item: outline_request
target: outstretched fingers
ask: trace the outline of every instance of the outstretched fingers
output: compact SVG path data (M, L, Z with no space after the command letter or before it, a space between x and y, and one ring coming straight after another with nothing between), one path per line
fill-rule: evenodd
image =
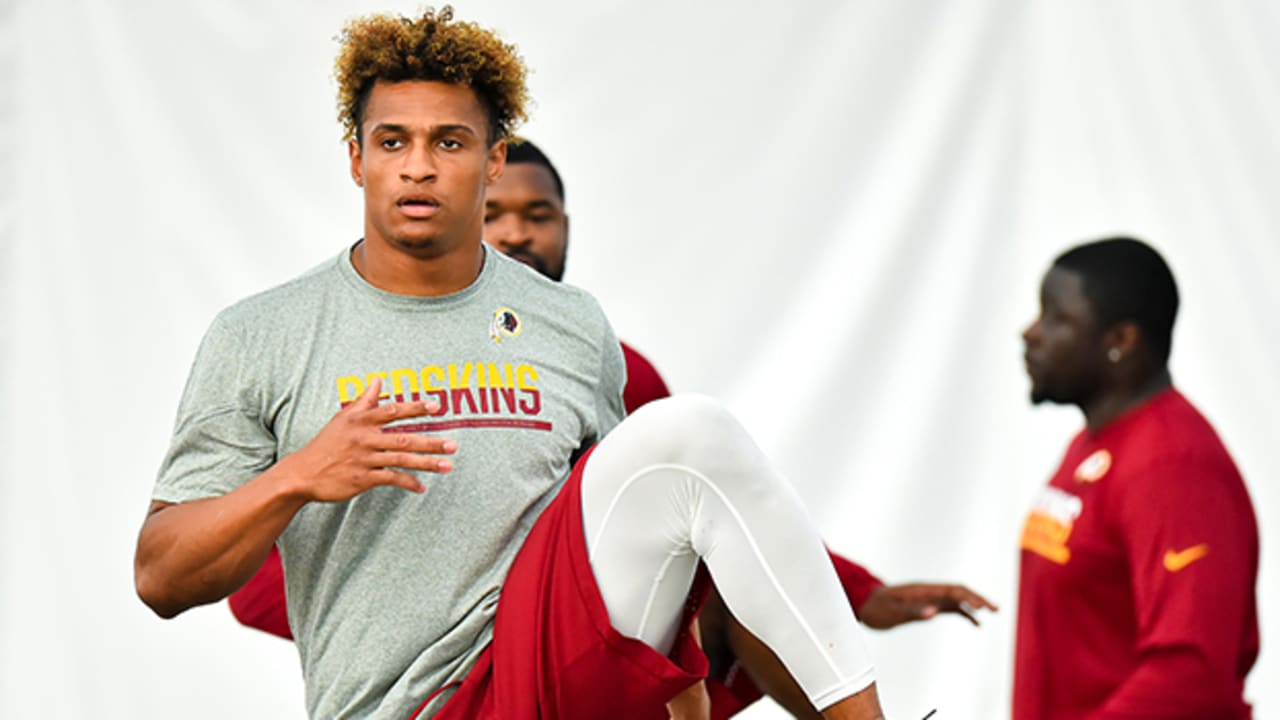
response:
M933 619L942 613L952 613L960 615L976 626L981 625L976 614L979 609L998 610L995 604L966 586L955 584L933 583L910 583L901 585L883 586L874 591L860 610L860 616L868 626L884 629L908 622Z
M979 609L986 609L993 612L998 611L998 607L991 601L966 586L953 584L930 586L943 611L960 614L975 626L981 626L976 614Z
M383 425L400 420L426 416L430 415L439 411L439 405L435 400L417 401L390 402L386 403L369 410L367 418L372 423Z
M418 494L425 492L425 486L413 474L388 468L379 468L369 471L367 477L373 482L373 486L393 486Z
M375 425L386 425L396 421L432 415L439 412L440 404L434 400L397 401L382 403L382 379L375 375L357 399L344 407L342 413L350 416L353 421Z
M381 377L374 376L371 380L363 392L358 396L356 400L345 408L350 413L355 413L363 411L367 411L378 407L381 393Z
M289 457L289 465L297 476L304 479L304 492L308 500L330 502L347 500L376 486L395 486L414 492L423 492L424 488L416 473L449 473L454 467L450 457L457 449L456 441L418 432L423 426L404 426L397 422L439 413L439 404L433 400L392 401L382 402L382 379L374 376L358 398L341 409L309 444Z
M366 435L368 452L365 458L368 467L378 470L385 470L392 474L378 473L375 478L390 478L392 484L403 487L406 479L411 480L414 490L420 492L421 484L413 475L404 471L416 471L440 474L451 472L454 463L447 456L457 452L457 443L451 439L398 430L394 427L385 427L389 422L423 416L436 412L439 406L433 401L412 401L386 404L368 411L367 419L373 426Z

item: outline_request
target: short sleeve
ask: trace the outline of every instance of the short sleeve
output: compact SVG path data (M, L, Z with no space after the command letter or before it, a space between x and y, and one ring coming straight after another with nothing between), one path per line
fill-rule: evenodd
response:
M244 370L248 360L243 342L224 314L216 318L202 341L188 378L177 416L173 437L159 472L153 495L157 501L180 503L226 494L268 468L276 459L276 439L262 420L257 389L251 386Z
M856 614L872 593L876 589L884 585L883 581L865 568L842 556L828 549L828 552L840 582Z

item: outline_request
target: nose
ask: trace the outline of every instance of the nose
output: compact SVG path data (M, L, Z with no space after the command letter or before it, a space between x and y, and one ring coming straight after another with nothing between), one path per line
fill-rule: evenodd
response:
M1040 319L1038 317L1022 330L1021 336L1025 345L1030 346L1039 340L1040 330Z
M527 248L532 242L532 236L530 232L528 223L508 213L491 222L485 231L492 237L492 242L498 245L500 249L506 250Z
M429 148L420 145L416 145L403 155L404 160L400 175L402 181L417 183L423 183L435 180L437 171L435 160Z

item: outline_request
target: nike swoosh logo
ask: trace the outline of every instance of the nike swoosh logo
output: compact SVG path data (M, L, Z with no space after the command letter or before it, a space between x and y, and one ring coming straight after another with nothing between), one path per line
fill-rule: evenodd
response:
M1177 572L1207 555L1209 550L1208 544L1201 544L1179 551L1168 550L1165 554L1163 560L1164 568L1170 572Z

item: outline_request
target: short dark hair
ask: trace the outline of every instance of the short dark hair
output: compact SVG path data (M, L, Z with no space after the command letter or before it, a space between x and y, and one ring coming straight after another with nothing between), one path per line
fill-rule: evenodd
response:
M507 158L505 162L509 165L516 164L534 164L544 166L550 173L555 185L557 195L563 205L565 194L563 182L558 172L547 156L532 141L517 137L508 142Z
M1082 277L1084 292L1092 307L1101 330L1119 322L1132 321L1140 328L1154 359L1161 364L1166 363L1170 353L1173 328L1179 304L1179 294L1173 274L1165 261L1156 250L1140 240L1128 237L1111 237L1079 245L1064 252L1053 263L1054 267L1074 271Z

